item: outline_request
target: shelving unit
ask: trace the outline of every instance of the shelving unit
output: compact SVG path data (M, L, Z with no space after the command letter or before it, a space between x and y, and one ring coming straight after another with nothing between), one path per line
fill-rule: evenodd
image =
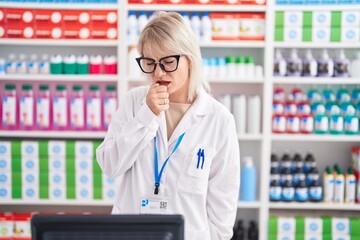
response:
M109 82L117 84L119 100L133 86L147 83L140 78L132 78L127 75L128 57L128 48L133 45L127 42L126 37L127 15L129 11L150 11L161 10L197 12L263 12L266 16L266 41L216 41L209 43L201 43L201 49L203 56L213 56L233 53L241 55L252 53L256 56L257 62L264 66L264 77L259 79L208 79L216 96L224 93L235 94L242 93L248 94L258 93L262 99L262 118L260 134L244 134L238 135L242 157L248 155L254 156L258 177L257 201L249 203L245 202L238 202L238 217L243 217L242 212L247 217L256 220L259 224L259 240L267 239L267 226L269 215L274 211L283 210L300 214L302 210L315 210L336 212L345 211L353 211L355 215L360 215L360 205L335 205L319 203L269 203L270 155L273 148L282 151L288 148L291 150L311 148L316 150L322 160L321 167L326 164L333 164L350 146L360 143L360 135L350 136L345 135L283 134L273 134L271 127L273 90L275 86L297 87L312 85L360 85L360 78L299 78L285 77L281 78L273 76L273 68L274 50L278 48L285 49L296 48L327 49L334 50L338 48L343 48L350 51L355 49L360 51L360 43L287 43L274 41L274 21L275 11L282 11L293 10L300 11L327 10L352 10L353 6L276 6L273 1L267 0L267 6L174 5L129 5L127 1L119 0L118 4L58 4L20 4L5 2L0 2L0 7L9 8L60 9L107 9L116 10L118 14L118 40L42 40L0 39L0 56L6 56L9 52L30 51L38 51L44 46L51 48L51 53L56 52L55 46L65 51L92 51L100 54L111 53L116 54L118 59L118 75L112 75L9 75L0 76L0 81L27 82L27 81L62 82ZM96 132L76 132L68 131L62 132L46 131L6 131L0 130L0 139L87 139L103 139L106 133L102 131ZM35 206L39 208L43 205L50 207L65 207L74 206L86 210L88 206L110 208L112 203L101 201L82 202L74 201L55 202L51 201L42 201L30 202L18 200L0 201L0 209L22 210L25 204L28 207ZM325 154L329 154L329 159L325 159ZM348 159L341 164L349 164Z

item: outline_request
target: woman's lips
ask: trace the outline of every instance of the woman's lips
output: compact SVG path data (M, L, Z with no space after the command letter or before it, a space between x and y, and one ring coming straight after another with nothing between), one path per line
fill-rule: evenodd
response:
M160 80L156 82L160 85L163 85L167 87L170 83L170 81L169 81Z

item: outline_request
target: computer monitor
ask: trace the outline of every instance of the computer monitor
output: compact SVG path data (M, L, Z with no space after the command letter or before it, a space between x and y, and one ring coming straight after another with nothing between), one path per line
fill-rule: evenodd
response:
M31 224L32 240L119 240L168 240L184 240L184 219L182 215L70 215L49 215L35 214L31 220Z

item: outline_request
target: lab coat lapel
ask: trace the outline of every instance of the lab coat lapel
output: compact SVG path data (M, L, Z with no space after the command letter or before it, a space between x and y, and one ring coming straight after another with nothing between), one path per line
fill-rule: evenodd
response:
M175 142L176 142L180 135L184 133L185 131L185 138L186 136L186 132L191 128L206 115L212 112L213 110L210 104L210 96L206 93L204 89L202 88L199 92L199 94L190 108L185 114L175 129L172 135L169 140L168 145L169 146L170 146ZM166 128L166 123L165 126Z

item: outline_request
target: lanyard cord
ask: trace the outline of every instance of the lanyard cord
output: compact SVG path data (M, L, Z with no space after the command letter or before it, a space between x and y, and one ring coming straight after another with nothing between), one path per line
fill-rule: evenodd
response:
M156 135L154 138L154 171L155 183L155 187L154 194L158 194L159 190L160 182L162 175L164 169L166 165L170 158L177 149L181 142L185 133L185 131L178 139L171 153L167 158L163 164L159 173L158 164L158 158L156 142Z

